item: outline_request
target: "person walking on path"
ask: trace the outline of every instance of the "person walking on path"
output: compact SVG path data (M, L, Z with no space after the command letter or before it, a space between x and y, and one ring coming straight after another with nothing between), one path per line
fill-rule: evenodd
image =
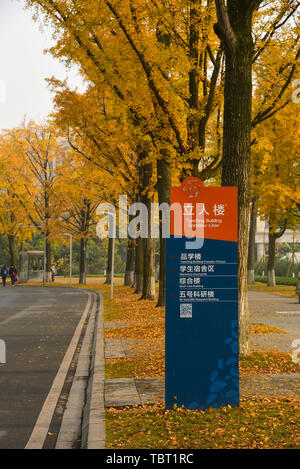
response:
M51 267L51 271L52 281L53 282L55 281L55 277L57 274L57 272L54 263Z
M11 282L12 286L15 286L15 284L18 279L18 273L16 268L15 265L11 265L9 269L9 275L11 279Z
M1 270L1 274L3 287L7 286L6 285L6 279L8 274L8 270L5 264Z

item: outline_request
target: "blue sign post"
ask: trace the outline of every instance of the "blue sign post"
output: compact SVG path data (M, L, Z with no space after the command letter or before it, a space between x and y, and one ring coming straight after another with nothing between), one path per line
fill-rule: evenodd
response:
M238 336L238 265L237 242L237 188L221 187L203 187L202 182L194 178L188 178L179 188L172 188L171 203L181 207L181 214L175 216L171 224L171 237L167 241L166 338L166 409L183 406L189 409L203 409L228 405L235 406L239 405ZM191 234L192 227L195 233L193 241Z

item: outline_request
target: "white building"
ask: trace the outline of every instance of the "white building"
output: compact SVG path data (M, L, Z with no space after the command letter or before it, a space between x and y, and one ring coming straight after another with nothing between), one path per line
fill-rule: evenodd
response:
M268 243L268 226L267 222L258 218L257 221L255 241L256 247L256 260L259 261L265 254L265 248ZM289 243L291 244L296 243L300 243L300 230L292 231L294 230L286 230L282 237L278 238L277 242L282 243Z

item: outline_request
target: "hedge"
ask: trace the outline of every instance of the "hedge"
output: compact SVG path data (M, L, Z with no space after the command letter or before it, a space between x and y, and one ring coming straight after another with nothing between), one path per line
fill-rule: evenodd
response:
M296 276L295 278L289 277L277 277L276 275L276 283L277 285L281 285L296 286L298 278L297 280ZM256 275L254 280L262 283L267 283L267 277L265 276L260 276Z

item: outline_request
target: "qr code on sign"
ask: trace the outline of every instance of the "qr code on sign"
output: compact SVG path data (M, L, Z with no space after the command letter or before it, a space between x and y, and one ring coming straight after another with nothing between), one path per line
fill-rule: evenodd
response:
M180 318L192 318L192 304L181 304L180 307Z

